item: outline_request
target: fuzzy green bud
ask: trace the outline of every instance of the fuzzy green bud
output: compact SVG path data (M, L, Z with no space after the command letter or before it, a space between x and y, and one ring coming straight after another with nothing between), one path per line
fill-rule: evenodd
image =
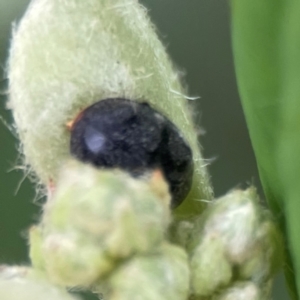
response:
M187 299L189 290L189 276L188 259L186 253L180 248L176 246L165 244L159 250L158 248L156 254L146 256L136 257L122 265L109 279L108 282L110 292L107 299L114 300L137 300L141 299L146 300L180 300Z
M28 10L14 33L10 54L8 75L10 83L10 106L13 112L25 157L25 163L31 166L45 185L51 180L56 182L60 166L70 157L69 146L70 135L66 127L67 122L74 120L83 109L100 100L115 97L124 97L132 100L149 102L154 108L163 114L175 124L186 139L193 150L194 166L194 179L189 199L212 199L212 192L206 172L205 164L200 153L197 139L178 74L174 71L163 46L159 40L144 8L135 0L36 0L31 2ZM190 211L196 213L203 208L200 201L187 201L196 208Z
M41 278L38 278L38 274L36 274L32 269L21 267L14 267L2 266L0 269L0 300L30 300L34 299L39 300L79 300L79 298L69 294L64 290L52 285L48 282Z
M170 221L170 196L168 192L168 187L162 177L156 183L151 179L135 179L125 173L118 171L99 170L91 166L74 161L70 161L64 167L52 198L50 198L45 206L43 217L41 224L31 230L31 257L34 265L40 269L45 270L53 281L63 285L76 286L74 285L89 286L100 277L110 271L119 261L137 253L143 253L154 250L164 239L166 231Z
M259 288L263 288L274 276L282 264L283 258L282 239L279 231L266 210L260 204L255 189L251 188L244 191L236 190L217 200L211 203L203 215L196 221L192 236L188 246L191 260L192 282L192 289L195 294L205 296L212 295L218 290L232 284L237 280L248 280L258 285Z
M266 300L270 298L268 297L263 297L263 296L260 290L256 285L251 282L242 282L236 284L230 288L222 292L218 295L213 297L212 300Z
M190 266L191 264L191 282L193 290L192 293L198 295L205 296L209 296L214 294L219 289L229 285L232 279L233 273L232 267L230 263L227 259L224 253L224 248L222 243L220 240L213 237L203 239L201 243L195 250L191 259Z

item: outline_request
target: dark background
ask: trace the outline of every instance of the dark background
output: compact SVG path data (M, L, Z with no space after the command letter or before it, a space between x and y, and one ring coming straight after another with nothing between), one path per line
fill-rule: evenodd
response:
M246 187L253 182L261 190L255 161L238 95L234 71L230 37L230 10L228 1L212 0L143 0L142 3L149 9L149 13L158 30L160 37L178 68L186 72L185 81L189 88L189 94L202 97L195 102L198 111L196 119L199 127L205 129L206 134L200 138L205 158L216 158L209 168L216 196L220 196L235 187ZM31 184L24 176L21 170L16 170L18 159L18 142L0 120L0 263L19 264L28 262L26 235L28 227L37 220L40 212L40 207L32 202L36 194ZM8 123L12 123L10 114L5 109L5 94L6 88L5 72L12 22L19 20L30 0L0 0L0 83L1 87L0 104L0 114ZM288 299L279 280L274 289L274 299Z

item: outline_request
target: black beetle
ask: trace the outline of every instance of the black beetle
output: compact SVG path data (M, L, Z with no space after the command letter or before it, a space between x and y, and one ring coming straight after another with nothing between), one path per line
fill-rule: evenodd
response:
M111 98L98 101L81 112L72 124L71 131L70 150L72 155L81 161L90 163L96 167L105 168L119 168L127 171L134 176L139 176L158 168L161 170L169 184L172 197L172 208L178 206L186 197L191 187L193 174L193 161L191 149L174 124L147 103L120 98Z

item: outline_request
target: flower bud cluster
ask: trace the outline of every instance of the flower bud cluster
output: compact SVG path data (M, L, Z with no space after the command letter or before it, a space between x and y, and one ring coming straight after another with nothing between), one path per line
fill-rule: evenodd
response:
M102 289L98 288L100 294L106 289L109 299L134 299L144 293L147 299L183 299L188 296L189 280L189 273L187 256L183 249L168 243L165 239L167 229L170 223L170 196L168 190L168 186L159 172L155 172L147 178L136 179L127 174L120 171L99 170L89 165L71 161L64 168L53 195L45 206L41 223L31 229L31 258L34 267L43 272L53 282L61 286L90 288L102 285ZM135 285L137 277L139 284ZM168 276L173 277L170 282Z
M244 191L236 190L212 202L201 217L195 222L192 235L188 245L190 257L192 285L192 293L200 297L212 297L212 299L247 299L251 300L268 299L272 280L275 274L281 266L283 253L281 236L269 214L260 204L255 188L250 188Z

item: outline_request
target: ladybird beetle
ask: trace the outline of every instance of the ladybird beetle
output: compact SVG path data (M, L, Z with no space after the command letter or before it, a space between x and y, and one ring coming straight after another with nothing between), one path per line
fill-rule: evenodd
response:
M99 101L83 110L72 123L70 127L71 136L70 143L70 150L72 155L81 161L86 162L100 168L119 168L124 170L137 177L156 169L160 169L168 182L172 199L171 206L174 208L182 203L189 192L192 183L193 171L193 162L191 149L174 124L147 103L134 101L121 98L112 98Z

